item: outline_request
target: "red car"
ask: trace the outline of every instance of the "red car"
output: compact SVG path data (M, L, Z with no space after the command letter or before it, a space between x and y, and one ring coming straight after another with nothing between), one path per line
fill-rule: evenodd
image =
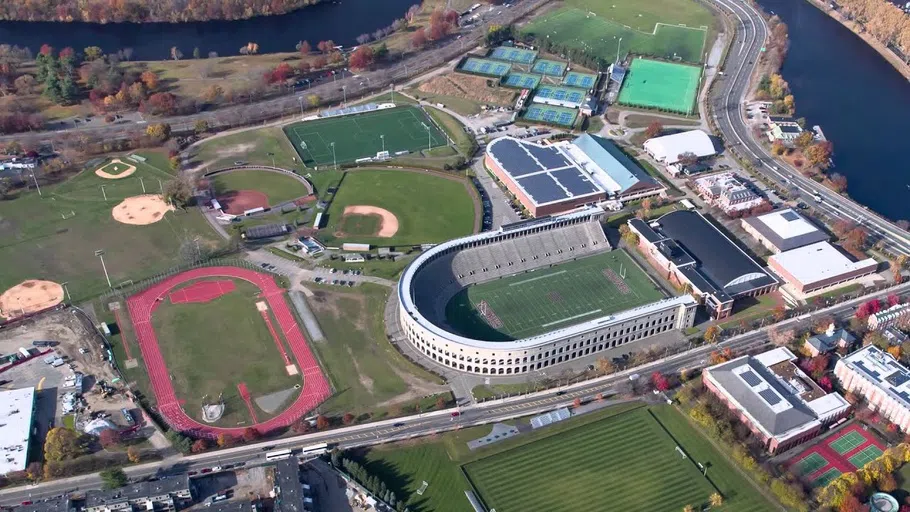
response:
M458 411L456 411L451 413L451 416L454 417L460 416L460 412Z
M20 504L24 506L31 505L34 503L32 501L24 501Z

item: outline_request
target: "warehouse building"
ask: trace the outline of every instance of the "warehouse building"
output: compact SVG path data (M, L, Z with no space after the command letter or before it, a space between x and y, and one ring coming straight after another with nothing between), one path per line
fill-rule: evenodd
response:
M669 165L675 164L680 160L680 156L689 153L700 159L715 155L716 151L710 137L704 132L700 130L693 130L654 138L644 141L643 149L657 161Z
M773 253L779 253L819 242L827 241L829 237L812 223L794 210L789 208L760 215L741 219L743 229Z
M795 364L796 357L788 348L781 347L753 356L746 355L708 368L703 372L703 381L706 388L736 412L740 419L763 443L766 449L772 454L784 451L800 444L818 435L823 428L847 416L851 405L839 394L825 392Z
M854 261L828 242L823 241L790 250L771 256L768 261L770 269L779 276L798 294L807 294L829 287L846 284L876 272L878 263L872 258Z
M29 448L35 409L35 387L31 387L0 392L0 475L12 472L25 470L28 463Z
M902 365L890 354L873 345L868 345L837 361L835 368L835 374L845 390L863 397L871 408L877 411L887 421L894 423L904 432L910 432L910 371Z

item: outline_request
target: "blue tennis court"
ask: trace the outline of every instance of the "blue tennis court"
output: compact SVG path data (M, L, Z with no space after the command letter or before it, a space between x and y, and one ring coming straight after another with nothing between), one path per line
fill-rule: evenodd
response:
M468 57L461 66L461 70L471 73L501 77L507 75L511 69L511 64L474 57Z
M537 87L542 77L538 75L516 72L512 72L505 77L502 82L503 86L528 89L533 89Z
M580 87L586 89L592 89L596 81L596 75L593 74L571 71L564 77L563 84L572 87Z
M566 68L566 63L558 61L543 59L538 59L534 64L532 68L533 72L551 76L562 76Z
M489 57L495 59L524 64L531 64L537 56L537 51L505 46L501 46L492 50Z
M538 88L535 95L535 101L539 100L551 100L573 104L577 106L582 104L587 90L562 86L552 86L546 85Z
M577 115L577 110L561 107L541 105L532 105L526 111L522 118L531 121L537 121L564 126L570 126L574 125Z

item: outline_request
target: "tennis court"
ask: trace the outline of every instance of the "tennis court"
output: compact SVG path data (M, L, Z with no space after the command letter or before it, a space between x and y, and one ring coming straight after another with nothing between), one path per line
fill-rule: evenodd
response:
M855 431L849 431L848 433L828 443L831 448L841 455L845 455L854 449L866 443L867 439L859 432Z
M401 151L411 152L446 145L446 137L421 109L414 107L402 107L359 114L294 123L283 129L304 164L308 166L328 165L352 162L360 158L373 157L383 149L393 155Z
M807 476L827 466L829 463L822 455L816 452L814 452L795 463L795 470L797 474Z
M534 64L532 68L533 72L551 76L557 76L561 77L565 71L567 65L565 62L543 59L538 59Z
M516 72L511 72L502 81L503 86L527 89L535 89L538 85L542 77L539 75Z
M520 118L530 121L542 122L552 124L569 127L574 125L577 115L577 110L563 107L540 105L531 105Z
M878 446L870 445L848 458L849 462L858 469L860 469L870 462L881 456L883 452Z
M636 107L649 108L688 114L692 111L697 93L701 71L699 67L640 58L632 62L618 98L620 104Z
M596 79L596 75L571 71L564 77L563 84L572 87L578 87L586 89L590 89L595 85Z
M523 64L531 64L537 56L537 51L505 46L499 46L501 47L494 48L489 55L490 58Z
M833 468L826 471L811 481L810 485L814 488L820 488L825 486L842 474L838 469Z
M474 57L469 57L462 63L461 70L466 72L483 75L501 77L507 75L511 69L511 65L506 63Z
M540 102L539 100L551 100L560 102L566 104L565 106L580 106L583 102L587 91L584 89L554 85L545 85L538 88L535 93L534 100Z

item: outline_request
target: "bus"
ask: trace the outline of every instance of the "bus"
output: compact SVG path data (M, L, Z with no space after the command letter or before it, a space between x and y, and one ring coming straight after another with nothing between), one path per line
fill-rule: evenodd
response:
M301 451L301 456L309 457L313 457L321 455L325 453L330 449L327 443L319 444L303 447Z
M291 457L292 453L292 449L285 449L283 450L275 451L266 453L266 461L274 461L286 459Z

